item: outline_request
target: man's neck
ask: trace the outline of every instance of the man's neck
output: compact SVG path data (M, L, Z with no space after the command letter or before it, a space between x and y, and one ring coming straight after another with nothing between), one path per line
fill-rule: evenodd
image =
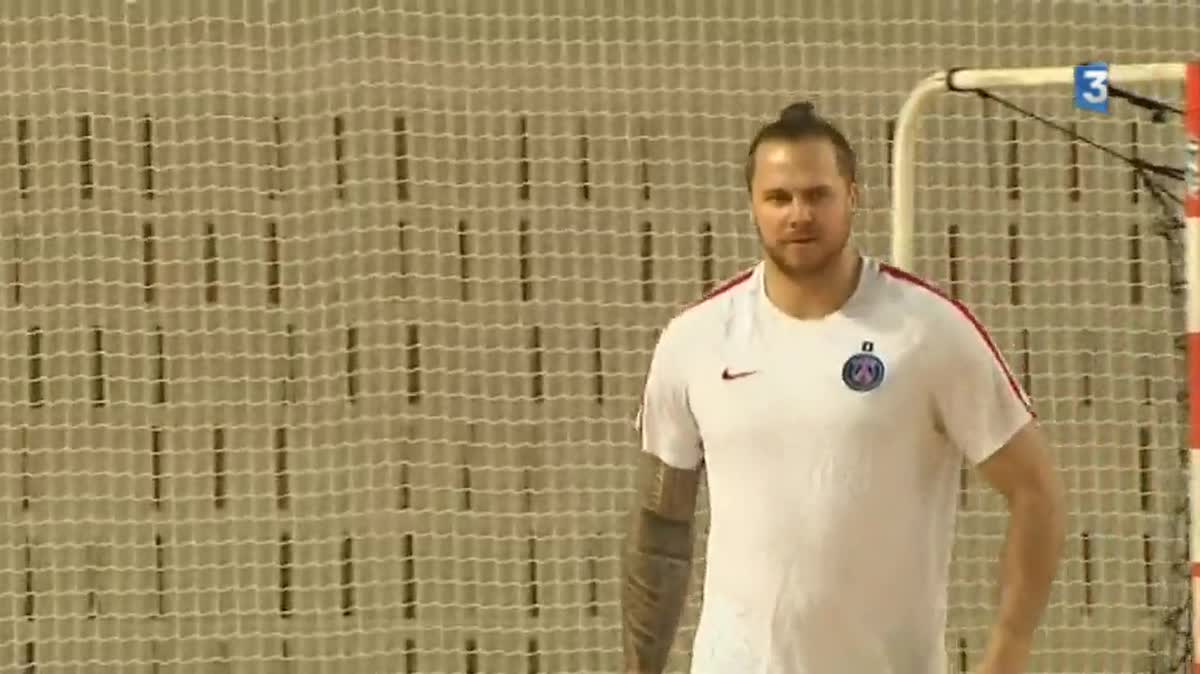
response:
M799 320L818 320L838 311L849 299L857 288L863 264L863 257L855 250L848 248L830 266L806 279L795 279L787 276L769 262L765 265L764 274L765 290L770 301L784 313Z

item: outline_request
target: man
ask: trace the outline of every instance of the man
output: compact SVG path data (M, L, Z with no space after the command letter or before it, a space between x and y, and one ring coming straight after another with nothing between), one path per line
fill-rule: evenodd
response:
M623 592L625 670L629 674L663 673L685 599L691 566L693 514L702 466L709 490L711 513L703 607L692 650L692 674L938 674L945 671L945 600L960 466L965 458L1006 498L1009 514L998 611L978 674L1016 674L1026 671L1035 630L1049 596L1064 538L1064 495L1029 403L992 341L968 310L907 273L862 256L848 242L858 194L855 154L842 134L805 104L797 104L759 132L752 143L745 173L763 254L762 262L668 322L654 350L637 419L641 436L640 499L625 557Z

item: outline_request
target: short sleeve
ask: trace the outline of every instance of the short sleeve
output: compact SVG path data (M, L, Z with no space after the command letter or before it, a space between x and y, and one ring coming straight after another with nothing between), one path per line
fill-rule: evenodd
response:
M944 320L937 322L931 354L936 360L931 378L938 421L950 440L971 463L978 464L987 459L1035 417L1031 402L985 328L966 307L954 302L946 311Z
M680 365L685 359L676 344L675 325L668 325L656 344L646 376L641 402L634 422L640 436L641 450L658 458L668 465L683 469L696 468L702 462L702 446L698 428L689 406L684 368Z

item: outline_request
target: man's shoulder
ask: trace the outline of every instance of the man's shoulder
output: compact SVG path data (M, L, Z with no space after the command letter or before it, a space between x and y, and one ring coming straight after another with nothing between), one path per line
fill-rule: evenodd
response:
M922 344L939 359L984 345L996 352L996 346L984 321L964 302L947 293L934 283L924 278L888 265L880 265L880 272L885 278L895 301L909 320L918 323Z
M889 291L889 299L903 308L911 318L918 320L932 328L959 327L982 327L979 320L968 306L945 291L934 282L926 278L890 265L880 263L879 273Z
M719 335L730 316L732 303L743 293L749 290L756 267L744 270L718 284L698 299L683 307L666 323L659 340L675 344L695 344L704 341L705 337Z

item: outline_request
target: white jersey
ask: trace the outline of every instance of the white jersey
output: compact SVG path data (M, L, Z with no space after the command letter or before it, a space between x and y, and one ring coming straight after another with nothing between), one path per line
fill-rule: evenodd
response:
M1034 417L1028 400L984 329L965 308L913 276L867 258L853 294L841 310L821 320L799 321L781 312L765 297L761 263L669 322L655 348L638 417L643 450L678 468L704 466L709 491L710 519L703 607L692 650L692 674L938 674L945 671L946 593L961 465L985 460Z

